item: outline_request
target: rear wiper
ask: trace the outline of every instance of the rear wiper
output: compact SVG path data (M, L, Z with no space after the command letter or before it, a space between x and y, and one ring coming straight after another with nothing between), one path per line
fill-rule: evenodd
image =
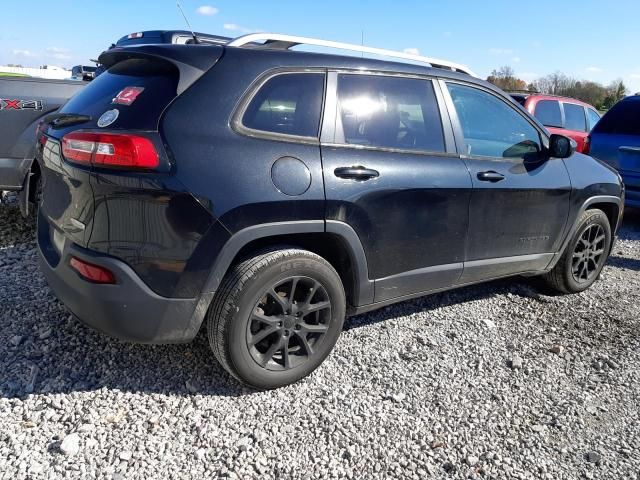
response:
M43 122L50 125L53 129L66 127L90 121L91 117L87 115L64 113L54 113L56 114L51 114L44 117Z

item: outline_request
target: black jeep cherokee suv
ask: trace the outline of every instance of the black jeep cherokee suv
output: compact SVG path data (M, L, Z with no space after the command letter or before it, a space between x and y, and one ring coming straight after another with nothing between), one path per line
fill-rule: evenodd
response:
M623 188L616 172L590 157L578 153L566 137L553 136L505 94L482 80L442 65L428 66L290 50L291 42L253 42L244 46L160 45L114 48L99 58L109 69L63 107L61 114L39 129L38 158L44 173L43 198L37 227L41 266L53 291L80 320L110 335L134 342L185 342L193 339L204 321L215 357L234 377L256 388L272 388L293 382L311 373L330 352L340 334L345 316L441 290L507 276L542 274L560 293L580 292L596 280L611 250L622 215Z

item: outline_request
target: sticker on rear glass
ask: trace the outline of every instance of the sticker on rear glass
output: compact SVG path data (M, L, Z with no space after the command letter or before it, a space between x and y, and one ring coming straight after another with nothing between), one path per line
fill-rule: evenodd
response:
M103 128L108 126L114 123L117 119L119 115L119 110L113 109L105 112L101 115L97 122L97 126Z
M138 96L144 91L144 87L129 86L120 91L115 98L112 99L112 104L118 104L128 106L134 103Z

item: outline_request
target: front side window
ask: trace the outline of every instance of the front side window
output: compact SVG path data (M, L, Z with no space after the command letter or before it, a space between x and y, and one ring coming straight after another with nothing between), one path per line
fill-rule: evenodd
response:
M246 127L254 130L305 137L317 137L319 128L324 91L324 74L318 73L280 74L272 78L264 84L250 102L242 118L242 124Z
M583 132L587 131L586 124L586 120L584 107L574 104L564 103L565 117L565 129L574 131L578 131Z
M338 78L338 99L345 144L398 149L439 152L445 152L443 132L439 111L432 83L427 80L370 75L340 74Z
M544 126L562 128L562 115L559 101L551 100L541 100L537 102L534 115Z
M589 126L589 130L592 130L601 118L598 112L590 108L588 110Z
M517 111L495 96L477 88L451 83L447 83L448 88L455 106L464 137L466 154L472 156L507 158L527 158L537 154L542 151L539 132Z

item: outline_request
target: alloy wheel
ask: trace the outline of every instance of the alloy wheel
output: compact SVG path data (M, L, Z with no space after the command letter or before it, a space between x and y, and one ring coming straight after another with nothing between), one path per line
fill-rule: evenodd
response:
M266 289L252 311L251 317L248 323L246 339L248 348L253 360L265 369L280 371L295 368L313 357L328 331L331 320L331 303L326 288L315 279L304 276L294 276L278 282Z
M594 276L598 274L600 269L605 247L606 237L603 227L598 224L592 224L583 231L574 249L572 260L572 275L576 282L583 283L591 281Z

